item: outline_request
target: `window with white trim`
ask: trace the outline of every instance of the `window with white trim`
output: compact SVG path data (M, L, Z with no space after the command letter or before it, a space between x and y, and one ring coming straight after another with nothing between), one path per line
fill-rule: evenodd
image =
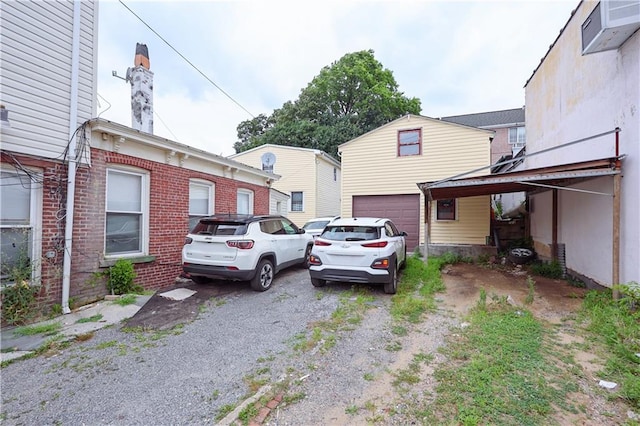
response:
M303 192L299 191L293 191L295 192L291 192L290 205L290 211L295 212L300 212L304 211L304 197Z
M213 208L214 204L214 185L203 181L190 180L189 185L189 230L191 230L198 222L200 218L212 215L214 212Z
M443 199L437 200L436 207L436 220L456 220L456 199Z
M509 143L512 149L512 155L516 155L526 144L526 139L525 128L523 125L518 127L512 127L508 129L509 133Z
M421 137L421 129L414 129L410 130L402 130L398 131L398 156L403 156L420 155L421 153L422 138Z
M253 191L245 189L238 189L237 194L237 214L253 214L254 206L253 207L254 199Z
M149 202L148 173L119 169L107 169L107 180L105 250L105 256L130 256L147 254L148 246L148 206Z
M35 181L43 178L41 172L33 170L26 172L8 168L0 170L0 239L1 243L0 262L0 276L2 284L14 283L21 280L33 282L39 278L40 268L40 258L42 186Z

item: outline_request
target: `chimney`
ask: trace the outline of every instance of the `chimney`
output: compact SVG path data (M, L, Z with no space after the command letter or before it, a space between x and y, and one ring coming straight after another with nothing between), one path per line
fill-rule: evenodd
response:
M146 45L137 43L134 61L134 67L128 71L130 72L131 93L131 102L132 128L147 133L153 134L153 72L150 71L150 66L148 50Z

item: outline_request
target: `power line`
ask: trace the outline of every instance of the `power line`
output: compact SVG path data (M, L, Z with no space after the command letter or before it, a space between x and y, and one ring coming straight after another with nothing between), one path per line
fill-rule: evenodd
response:
M255 118L255 116L213 81L174 47L156 31L139 16L132 10L121 0L119 0L120 3L158 37L177 54L200 74L215 87L222 93L242 109L246 112L253 118Z

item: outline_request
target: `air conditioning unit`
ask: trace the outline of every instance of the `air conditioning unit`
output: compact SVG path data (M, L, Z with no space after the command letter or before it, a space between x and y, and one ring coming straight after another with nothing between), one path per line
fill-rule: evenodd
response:
M601 0L597 5L582 25L582 55L616 49L622 45L632 34L640 28L640 0Z

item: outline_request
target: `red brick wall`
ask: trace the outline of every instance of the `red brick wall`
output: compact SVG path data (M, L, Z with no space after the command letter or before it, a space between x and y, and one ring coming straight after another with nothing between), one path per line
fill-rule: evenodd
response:
M3 152L1 158L2 163L18 169L22 166L37 169L42 172L42 221L41 252L38 259L32 259L33 262L39 262L41 273L41 289L38 299L44 311L52 305L61 303L62 271L64 248L64 240L66 197L66 166L60 163L16 154L9 155ZM39 185L40 183L34 181L31 185ZM53 257L47 257L46 253L51 253Z
M152 262L135 264L136 278L135 282L147 289L158 290L172 285L181 272L181 251L188 228L189 180L196 178L215 183L215 212L236 212L237 191L240 187L254 191L254 213L259 214L269 214L269 195L268 188L236 181L226 178L116 153L92 149L92 168L81 170L82 178L77 178L74 242L74 254L72 264L71 297L84 301L91 301L102 297L106 291L103 283L96 283L96 272L105 271L107 267L99 268L104 248L106 173L107 167L131 166L149 173L150 185L149 228L149 255L156 257Z
M77 169L70 285L70 306L74 307L102 299L107 292L104 274L109 268L103 263L105 219L106 168L126 165L148 172L150 181L149 228L149 255L156 258L151 262L135 264L136 278L135 282L146 289L157 290L173 285L181 270L181 251L188 228L189 178L203 179L215 184L215 212L236 213L237 189L242 188L254 191L254 214L269 214L269 188L138 158L93 148L91 152L91 167L81 166ZM43 170L42 241L41 269L42 289L39 295L40 310L45 313L55 304L61 305L67 180L67 168L65 164L18 155L10 156L2 152L2 163L15 164L16 159L24 166L35 167ZM47 257L46 253L52 253L54 257Z

